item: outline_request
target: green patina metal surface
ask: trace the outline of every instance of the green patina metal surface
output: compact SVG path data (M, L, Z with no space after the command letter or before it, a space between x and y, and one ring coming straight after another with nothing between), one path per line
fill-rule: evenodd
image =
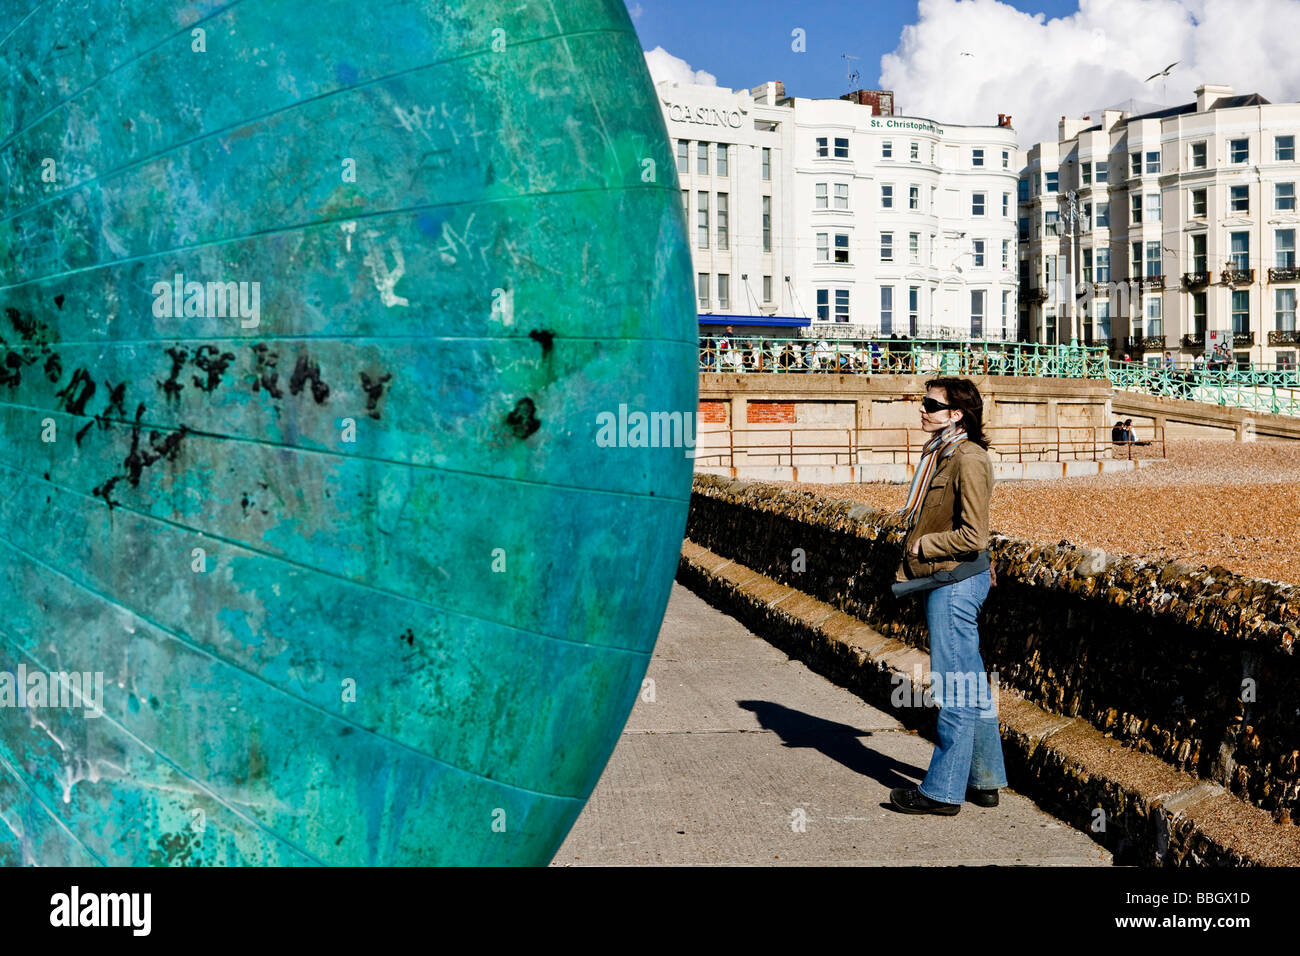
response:
M0 672L102 672L102 713L0 697L0 864L533 864L549 860L595 785L640 687L666 603L686 515L692 461L683 450L596 442L598 416L627 409L694 413L697 391L691 269L672 154L641 50L621 0L400 2L30 0L0 3Z

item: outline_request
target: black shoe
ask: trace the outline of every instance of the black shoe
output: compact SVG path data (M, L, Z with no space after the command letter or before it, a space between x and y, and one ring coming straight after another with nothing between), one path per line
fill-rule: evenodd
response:
M999 795L998 789L977 789L968 787L966 791L966 799L970 802L982 807L995 807L998 805Z
M961 805L938 802L928 798L917 789L896 788L891 790L890 800L893 807L903 813L918 814L956 815L961 810Z

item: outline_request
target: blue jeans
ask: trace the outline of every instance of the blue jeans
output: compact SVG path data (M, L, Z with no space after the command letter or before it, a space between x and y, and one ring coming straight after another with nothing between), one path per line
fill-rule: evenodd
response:
M929 799L950 804L963 804L966 788L993 789L1007 786L994 693L984 669L979 647L977 616L990 590L990 573L986 570L965 579L927 592L926 611L930 642L931 692L940 709L937 720L938 743L919 791Z

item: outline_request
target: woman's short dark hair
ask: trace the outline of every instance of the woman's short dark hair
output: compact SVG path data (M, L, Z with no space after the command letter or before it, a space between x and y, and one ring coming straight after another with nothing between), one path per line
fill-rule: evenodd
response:
M927 392L930 388L938 388L944 391L947 401L954 409L962 412L962 426L966 433L967 438L987 450L990 444L984 433L982 420L983 406L982 398L975 385L970 379L951 377L941 377L925 382Z

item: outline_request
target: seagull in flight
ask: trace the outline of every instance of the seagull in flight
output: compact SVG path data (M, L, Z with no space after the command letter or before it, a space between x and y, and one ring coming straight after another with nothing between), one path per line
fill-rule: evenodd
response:
M964 51L963 51L959 54L962 56L967 56L972 57L975 55L972 53Z
M1158 77L1164 76L1167 77L1174 66L1178 65L1182 61L1176 61L1166 66L1163 70L1153 74L1147 78L1145 82L1148 82Z

